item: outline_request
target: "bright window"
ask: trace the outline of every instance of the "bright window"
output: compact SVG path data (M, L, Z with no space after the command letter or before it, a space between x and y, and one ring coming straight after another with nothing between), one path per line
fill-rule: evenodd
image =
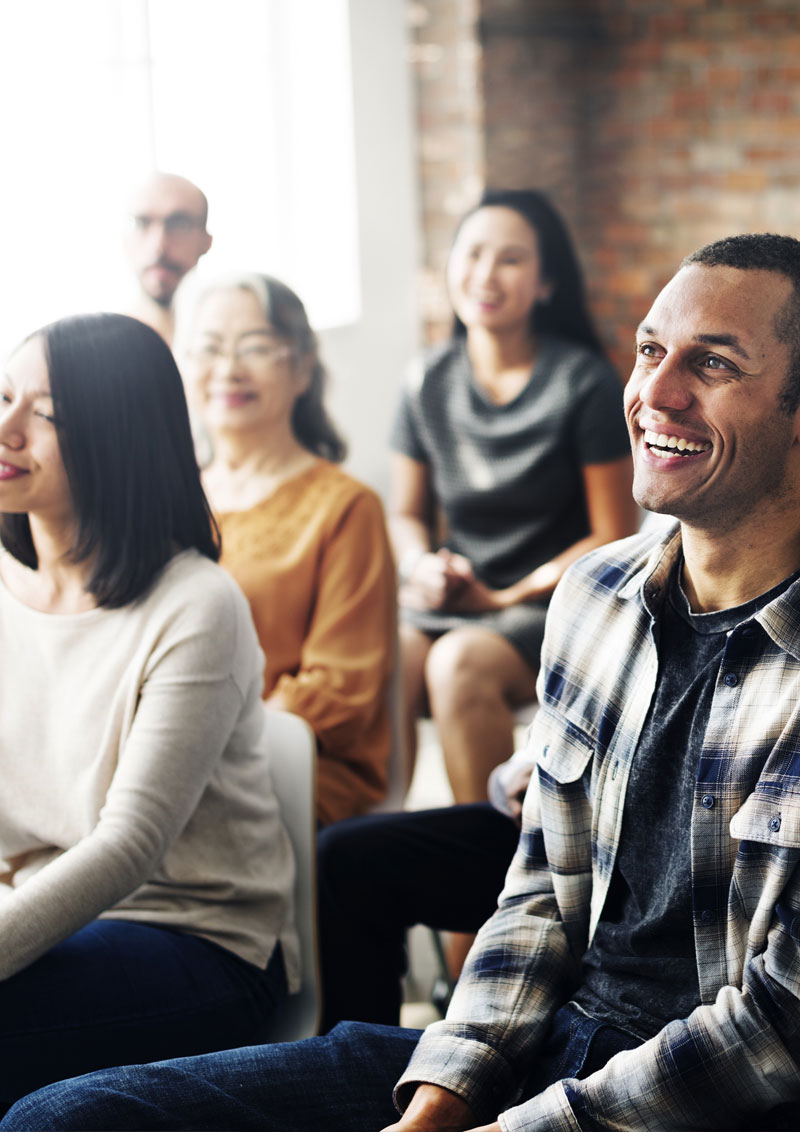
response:
M0 7L0 98L4 107L1 130L3 176L0 188L0 342L6 352L23 334L50 319L80 310L123 308L134 286L120 245L128 196L152 168L179 173L198 183L210 199L214 247L201 265L205 276L241 269L266 271L284 278L302 294L314 324L322 328L354 322L360 313L353 129L347 0L4 0Z

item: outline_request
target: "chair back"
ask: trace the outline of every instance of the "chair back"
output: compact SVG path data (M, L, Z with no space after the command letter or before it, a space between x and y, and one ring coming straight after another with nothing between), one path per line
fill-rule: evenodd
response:
M302 985L298 992L287 997L270 1025L267 1040L273 1042L295 1041L316 1035L319 1028L321 1004L317 927L315 786L316 782L316 744L314 734L305 720L294 714L266 708L266 730L273 785L279 804L282 818L294 851L296 875L294 888L296 925L300 943Z
M406 746L404 707L402 688L402 666L399 642L400 637L396 636L392 677L387 692L391 733L391 745L387 768L387 793L383 800L369 810L374 813L402 811L410 783L410 779Z

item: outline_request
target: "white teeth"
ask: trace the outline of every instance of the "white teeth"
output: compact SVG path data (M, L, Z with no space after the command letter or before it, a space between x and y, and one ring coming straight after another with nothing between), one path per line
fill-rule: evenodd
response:
M686 439L661 433L657 434L651 430L644 430L644 439L655 455L668 455L668 450L676 450L680 452L697 453L706 451L711 448L711 444L707 442L697 443Z

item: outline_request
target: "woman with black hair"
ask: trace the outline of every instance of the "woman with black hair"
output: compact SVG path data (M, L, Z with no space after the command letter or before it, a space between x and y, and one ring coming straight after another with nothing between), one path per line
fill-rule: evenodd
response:
M63 319L36 332L11 357L0 385L0 1028L0 1112L33 1087L99 1067L240 1045L261 1040L273 1009L298 982L298 956L291 903L292 860L270 781L261 690L263 660L245 599L218 562L219 540L199 478L181 379L169 350L157 333L131 317L104 314Z
M266 660L263 694L268 705L301 715L313 729L317 742L317 817L321 826L368 810L384 797L391 740L388 694L395 654L396 624L395 570L381 502L373 491L338 467L347 450L323 404L326 372L302 301L287 285L268 275L244 274L213 283L198 300L192 317L183 369L194 406L211 440L213 455L204 470L204 482L223 536L222 565L233 574L249 601Z
M390 526L400 567L401 640L409 751L414 750L416 719L427 707L436 723L455 800L463 803L485 799L490 771L513 753L513 708L533 700L548 599L566 567L585 551L635 531L629 446L622 410L622 384L604 357L585 302L580 270L563 222L543 194L533 190L488 192L459 225L450 255L446 279L455 315L452 337L411 373L393 432Z

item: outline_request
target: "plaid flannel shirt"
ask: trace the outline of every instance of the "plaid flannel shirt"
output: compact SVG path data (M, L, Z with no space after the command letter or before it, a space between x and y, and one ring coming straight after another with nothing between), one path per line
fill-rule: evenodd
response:
M582 1129L663 1130L727 1128L800 1097L800 584L800 580L729 634L719 671L695 784L691 836L694 933L701 1002L688 1018L673 1021L642 1046L616 1055L603 1069L584 1079L558 1082L530 1100L519 1100L554 1011L570 997L580 978L581 960L603 908L615 862L631 765L656 684L659 663L652 629L680 550L680 532L670 532L640 535L588 555L567 572L551 602L538 685L540 710L528 737L537 766L525 803L521 839L495 914L482 929L457 987L447 1018L427 1029L395 1093L403 1108L418 1082L431 1082L451 1090L471 1104L479 1123L499 1119L504 1132L575 1132Z

